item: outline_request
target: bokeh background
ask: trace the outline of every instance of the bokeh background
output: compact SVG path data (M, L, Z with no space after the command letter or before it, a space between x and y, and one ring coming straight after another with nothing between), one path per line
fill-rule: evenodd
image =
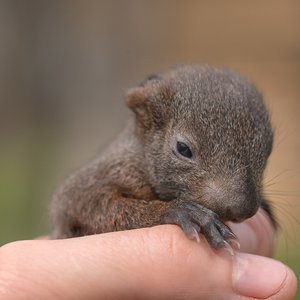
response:
M263 94L271 113L276 134L274 150L266 173L266 194L272 202L281 227L279 231L275 256L292 267L299 277L300 271L300 217L300 154L300 2L291 0L241 1L188 1L164 0L158 1L128 0L86 1L0 0L0 244L19 239L27 239L50 232L48 209L51 194L66 175L97 154L121 129L130 114L122 100L123 92L150 74L164 70L178 63L206 63L233 68L254 81Z

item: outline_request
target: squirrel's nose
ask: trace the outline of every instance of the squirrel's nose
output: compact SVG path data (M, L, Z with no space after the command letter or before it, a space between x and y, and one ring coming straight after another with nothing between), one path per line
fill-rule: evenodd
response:
M255 203L254 198L252 202L247 205L243 204L246 203L243 201L240 202L234 205L228 205L226 208L226 214L229 220L233 221L234 222L241 222L246 219L252 217L256 212L258 208L258 207ZM247 202L251 202L251 200L250 198Z
M254 215L258 209L260 203L258 194L255 190L254 186L244 185L239 182L236 185L233 181L229 182L224 180L220 181L214 180L206 183L204 192L205 202L210 207L207 207L211 209L220 216L221 219L225 221L233 221L240 222Z

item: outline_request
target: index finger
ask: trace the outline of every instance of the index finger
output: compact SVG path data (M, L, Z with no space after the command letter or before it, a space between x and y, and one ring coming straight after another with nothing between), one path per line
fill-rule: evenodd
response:
M239 240L241 247L241 251L248 253L261 255L266 256L272 256L274 247L275 237L275 230L272 224L270 219L267 214L264 210L260 208L256 214L252 217L239 224L230 222L228 224L229 226L237 236Z

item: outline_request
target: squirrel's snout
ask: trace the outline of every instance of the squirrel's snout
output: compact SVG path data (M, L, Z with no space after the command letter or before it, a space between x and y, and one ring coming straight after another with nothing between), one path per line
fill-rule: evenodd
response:
M240 222L254 215L258 209L260 203L259 198L253 186L248 186L236 185L231 182L221 181L216 181L214 180L206 185L204 189L204 200L207 207L208 207L218 214L223 221L229 221Z
M228 220L235 222L241 222L246 219L252 217L256 212L258 208L257 206L253 204L247 205L243 205L243 202L239 204L241 205L235 205L227 206L226 216L227 216Z

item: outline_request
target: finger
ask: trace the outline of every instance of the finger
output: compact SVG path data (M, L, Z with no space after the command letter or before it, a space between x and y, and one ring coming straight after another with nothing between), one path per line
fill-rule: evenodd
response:
M233 285L236 292L241 295L248 296L251 300L252 298L259 299L283 299L285 300L294 299L297 289L297 281L294 273L285 265L275 260L261 256L252 255L250 254L238 253L235 258L233 276Z
M272 256L273 251L274 247L275 237L275 231L273 226L268 216L263 209L259 209L257 213L251 218L239 224L230 222L228 224L229 226L237 236L241 246L241 251L243 252L261 255L266 256Z
M266 298L270 295L279 295L277 299L290 299L285 297L294 293L296 284L294 275L287 267L273 260L244 254L237 254L233 259L227 254L214 252L204 240L199 244L186 238L183 232L177 226L165 225L152 228L105 234L65 240L16 242L0 248L0 299L100 299L215 299L242 299L240 295L257 298L261 296ZM248 289L249 280L253 289Z

